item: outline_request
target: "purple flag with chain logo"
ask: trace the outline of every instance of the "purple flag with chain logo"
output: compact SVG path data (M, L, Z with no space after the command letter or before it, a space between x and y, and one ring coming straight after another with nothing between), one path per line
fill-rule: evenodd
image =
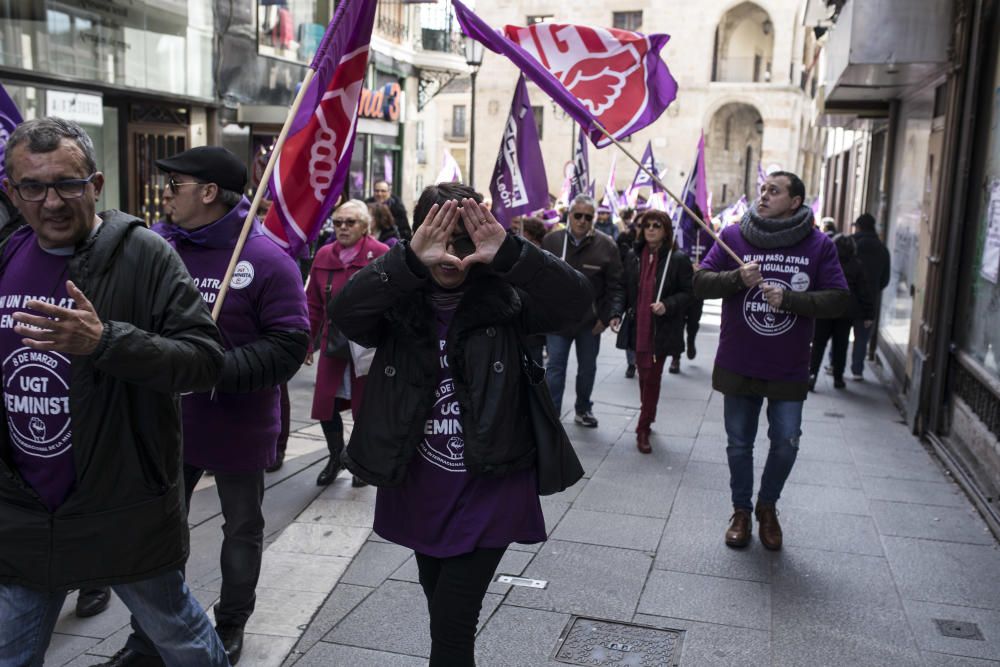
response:
M528 95L525 79L521 76L516 87L510 111L504 130L490 188L493 204L492 213L504 227L508 228L513 217L527 215L540 208L546 208L548 204L548 188L535 120Z
M18 124L24 121L17 107L2 85L0 83L0 187L2 187L3 180L6 176L4 166L6 147L9 138Z

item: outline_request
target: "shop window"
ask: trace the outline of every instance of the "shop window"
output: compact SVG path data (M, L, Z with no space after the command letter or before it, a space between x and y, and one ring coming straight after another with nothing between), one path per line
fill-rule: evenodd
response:
M258 52L263 55L304 63L310 62L317 49L332 16L333 0L257 0L257 20Z
M634 11L613 12L612 17L612 24L614 28L634 32L640 31L642 24L642 10Z
M362 134L357 134L351 158L348 181L348 192L350 198L365 199L368 191L368 152L370 135Z
M543 106L532 106L532 110L537 130L539 140L542 140L543 136L543 130L544 108Z
M467 107L464 105L456 105L452 107L452 121L451 136L457 138L466 138L466 111Z

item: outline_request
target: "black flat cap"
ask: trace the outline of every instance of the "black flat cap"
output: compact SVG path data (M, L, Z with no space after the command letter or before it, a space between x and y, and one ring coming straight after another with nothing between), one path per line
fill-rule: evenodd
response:
M241 193L247 182L247 167L233 152L218 146L200 146L180 153L171 157L154 161L156 166L163 171L192 176L202 181L217 184L220 188Z

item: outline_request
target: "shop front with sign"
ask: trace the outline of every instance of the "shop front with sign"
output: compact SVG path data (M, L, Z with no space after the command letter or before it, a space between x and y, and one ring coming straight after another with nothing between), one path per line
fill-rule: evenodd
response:
M114 0L42 1L16 0L0 4L0 79L26 120L52 114L80 122L94 140L99 167L106 177L106 186L98 205L102 208L120 208L153 222L161 215L162 178L151 165L154 158L207 140L207 114L214 105L213 42L214 4L211 0L170 0L118 2Z

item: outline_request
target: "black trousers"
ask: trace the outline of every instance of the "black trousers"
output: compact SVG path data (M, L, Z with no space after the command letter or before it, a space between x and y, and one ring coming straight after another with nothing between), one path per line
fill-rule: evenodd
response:
M264 471L245 473L228 473L216 472L214 476L224 518L220 565L222 579L220 600L214 607L217 626L244 626L255 608L255 591L261 568L263 548L264 519L261 507L264 493ZM148 655L157 654L153 645L133 616L131 622L133 632L125 645L133 650ZM188 508L194 489L205 471L185 464L184 471L186 501Z
M419 580L428 601L432 645L429 667L475 667L474 647L476 630L484 597L506 548L492 549L479 548L469 553L449 558L437 558L419 553L415 553L419 574Z
M825 349L828 341L832 340L832 346L831 353L834 379L842 379L845 370L849 337L853 321L849 319L816 319L811 355L810 375L817 375L821 366Z
M345 445L343 430L343 420L339 412L335 411L330 420L321 420L320 424L326 440L329 453L335 462L339 462Z
M692 341L695 337L700 327L700 320L703 313L704 300L691 297L685 315L685 324L687 339Z

